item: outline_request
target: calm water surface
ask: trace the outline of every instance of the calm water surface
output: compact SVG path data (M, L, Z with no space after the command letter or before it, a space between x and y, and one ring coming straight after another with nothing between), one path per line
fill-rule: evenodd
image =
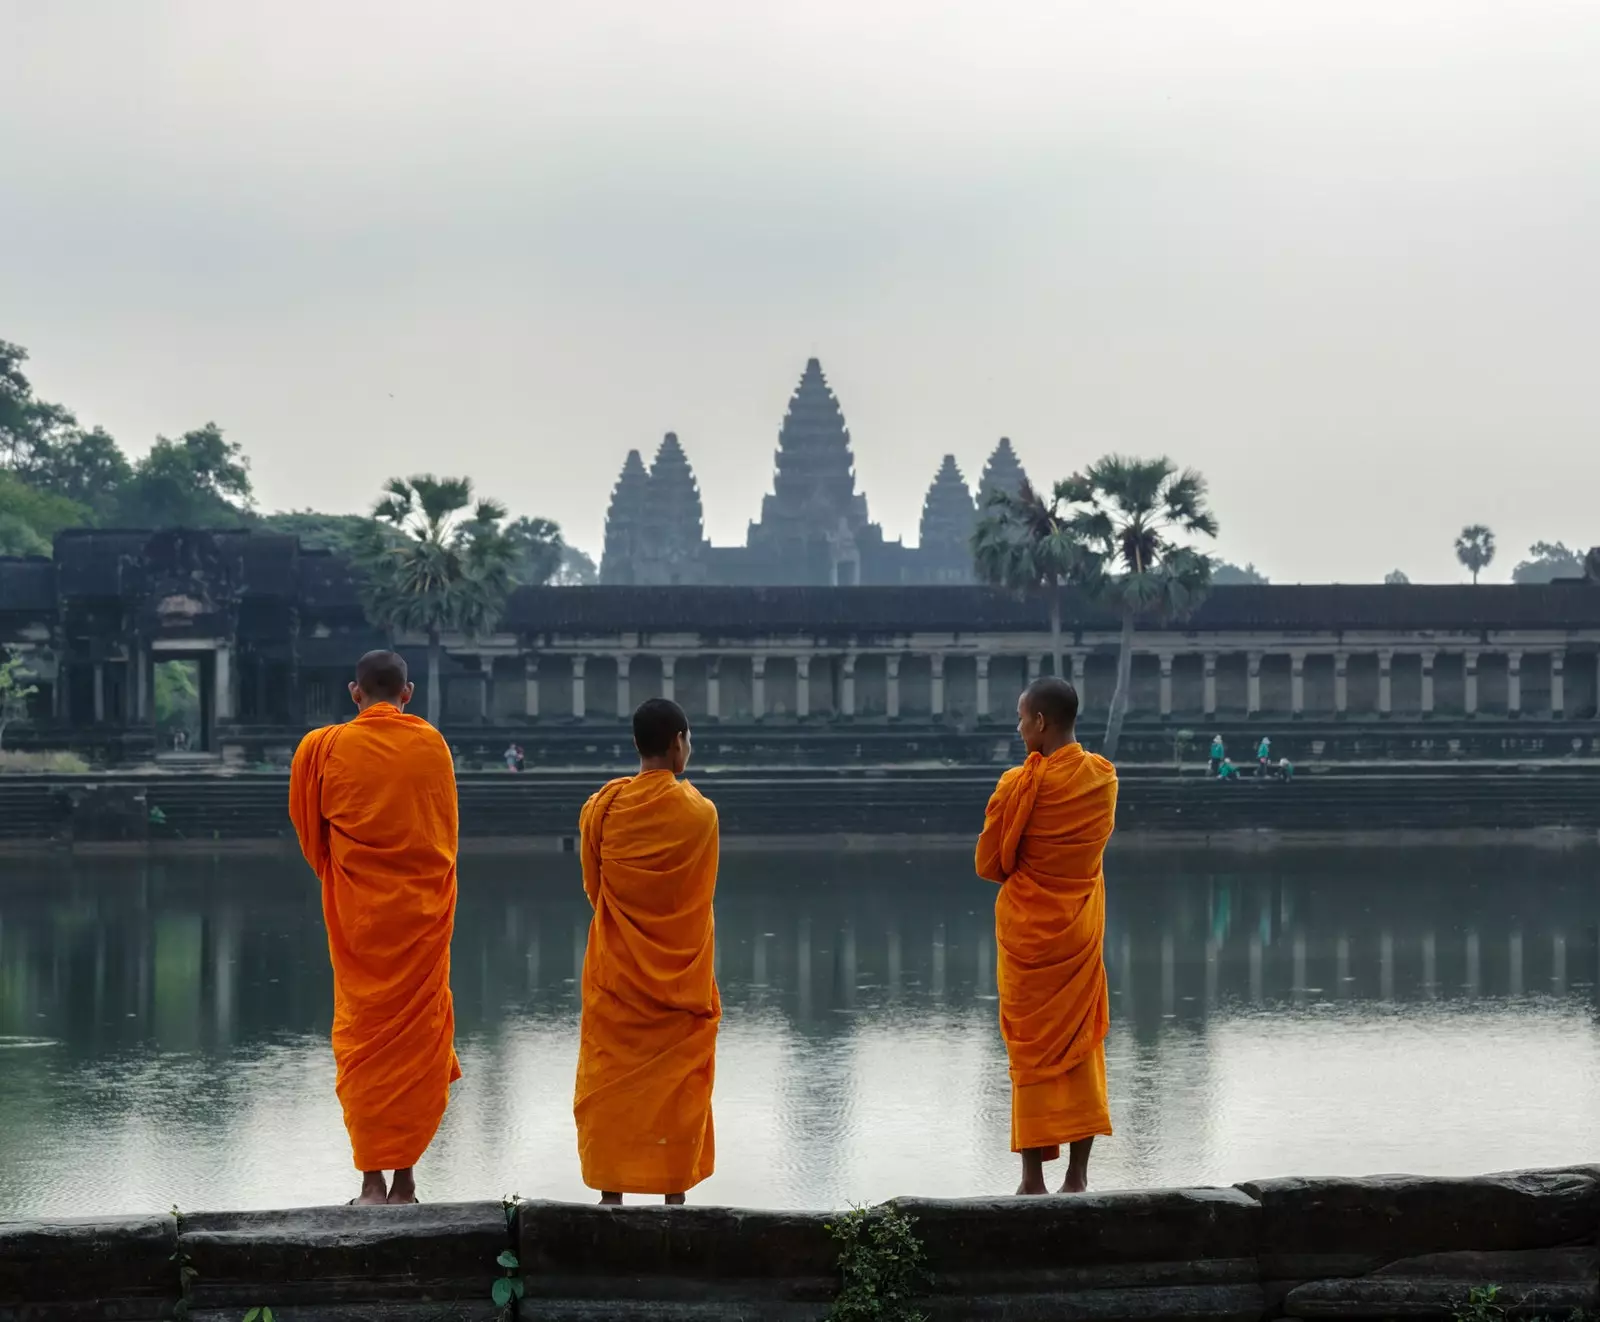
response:
M1600 1151L1596 858L1591 855L1415 850L1387 853L1121 854L1111 861L1107 951L1114 1020L1108 1054L1116 1137L1096 1146L1097 1187L1227 1182L1282 1173L1463 1172L1594 1160ZM295 1205L346 1199L353 1191L348 1148L332 1087L330 978L314 880L297 862L231 858L190 862L0 862L0 1215ZM991 888L971 878L970 854L849 853L725 856L717 906L719 971L725 1006L715 1098L719 1170L697 1199L767 1206L831 1206L901 1194L962 1195L1014 1188L1004 1053L996 1023ZM453 965L463 1079L419 1178L429 1200L527 1195L582 1198L571 1109L581 960L588 913L572 858L543 854L465 864Z

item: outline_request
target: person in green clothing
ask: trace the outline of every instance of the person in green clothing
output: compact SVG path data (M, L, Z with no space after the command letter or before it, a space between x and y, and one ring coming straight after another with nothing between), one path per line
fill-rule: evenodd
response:
M1271 757L1271 742L1269 737L1263 736L1260 741L1257 751L1258 765L1258 775L1266 776L1269 772Z
M1217 780L1238 780L1238 769L1228 758L1224 757L1220 762L1217 772Z
M1294 771L1293 765L1286 756L1279 760L1276 770L1277 779L1287 783L1293 779Z
M1226 757L1225 747L1222 737L1219 733L1214 735L1209 754L1210 771L1213 776L1217 774Z

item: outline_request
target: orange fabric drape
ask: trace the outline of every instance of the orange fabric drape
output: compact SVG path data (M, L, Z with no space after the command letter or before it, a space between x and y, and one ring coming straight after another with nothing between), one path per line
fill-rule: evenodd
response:
M612 781L588 800L580 816L582 879L593 910L583 971L580 1047L574 1102L583 1182L595 1190L642 1194L683 1193L709 1176L714 1169L714 1134L711 1105L721 1000L715 979L713 902L719 853L717 813L711 802L664 770Z
M1105 1082L1104 1043L1109 1027L1109 1001L1103 955L1105 904L1102 856L1114 826L1117 782L1113 764L1073 743L1046 757L1036 754L1002 777L989 802L974 861L979 876L1001 884L995 907L1000 1024L1008 1053L1013 1090L1012 1150L1044 1148L1049 1159L1060 1144L1111 1132Z
M295 753L290 782L290 812L304 855L320 879L334 980L333 1048L337 1070L336 1085L358 1170L402 1170L415 1165L434 1136L446 1109L449 1085L461 1076L453 1044L453 1005L449 986L450 948L456 906L457 804L452 757L441 735L424 721L388 704L374 704L349 722L308 733Z

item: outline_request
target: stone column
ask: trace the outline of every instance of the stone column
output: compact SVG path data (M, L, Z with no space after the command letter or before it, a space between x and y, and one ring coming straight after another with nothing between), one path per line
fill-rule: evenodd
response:
M1207 651L1203 656L1203 699L1204 715L1208 718L1213 718L1217 711L1217 653Z
M1378 708L1380 716L1389 716L1392 710L1392 669L1393 649L1379 649L1378 654L1379 671L1378 678Z
M715 721L720 719L720 658L715 656L705 657L707 696L707 720Z
M631 663L631 654L619 653L616 657L617 680L616 699L617 717L626 721L631 715L632 707L630 675Z
M1029 654L1026 658L1026 684L1030 685L1041 677L1042 659L1038 654Z
M572 712L574 719L581 720L586 717L585 680L586 656L574 655L571 660L572 668Z
M1173 705L1173 679L1174 655L1162 652L1159 657L1160 672L1159 699L1159 714L1164 719L1171 718Z
M136 721L142 723L149 719L150 707L150 666L148 645L141 639L136 639L134 649L134 716Z
M1550 652L1550 690L1551 716L1555 719L1561 719L1565 716L1564 685L1564 672L1565 652L1560 649Z
M810 714L810 664L811 658L808 654L795 657L796 681L796 694L795 707L797 719L808 719Z
M1435 651L1427 650L1420 653L1421 673L1421 711L1424 716L1431 716L1435 709Z
M1519 649L1507 652L1507 707L1509 717L1520 717L1522 712L1521 689L1521 667L1523 654Z
M841 715L846 718L853 718L856 713L855 671L857 658L855 654L847 654L841 661Z
M214 651L213 685L214 691L213 705L215 720L218 723L233 718L231 650L226 644L220 644Z
M886 669L886 707L887 715L890 720L898 720L900 715L900 676L901 658L897 654L885 657Z
M979 720L988 718L990 705L989 696L989 672L990 658L986 655L978 655L976 659L976 714Z
M1078 695L1080 714L1088 708L1087 690L1087 668L1088 654L1083 651L1075 651L1069 654L1072 670L1072 683Z
M662 687L661 696L666 700L675 701L675 669L676 657L669 655L661 657L662 681Z
M757 721L763 719L766 711L765 688L765 668L767 659L765 655L752 655L751 660L752 686L752 718Z
M1304 651L1291 652L1291 713L1296 718L1302 717L1305 709L1305 682L1304 675L1306 656Z
M537 720L539 716L539 689L538 672L539 660L537 655L524 657L524 714L531 720Z
M1250 651L1247 658L1247 713L1252 716L1257 715L1261 709L1261 688L1260 675L1263 653L1256 651Z
M935 653L930 656L931 676L931 715L936 718L942 718L945 710L945 656L941 653Z
M1348 712L1348 653L1342 650L1334 652L1335 708L1336 717L1342 717Z
M93 665L93 710L94 720L97 725L105 722L105 690L104 673L105 667L103 661L95 661Z
M1476 716L1478 709L1478 665L1479 653L1473 649L1463 653L1464 692L1464 709L1467 716Z
M481 723L488 723L491 714L494 658L492 655L479 655L480 675L480 686L479 717Z

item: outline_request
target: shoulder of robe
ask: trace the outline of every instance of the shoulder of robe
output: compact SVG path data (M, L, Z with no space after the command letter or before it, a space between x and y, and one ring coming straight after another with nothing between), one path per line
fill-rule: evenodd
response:
M333 725L325 725L309 731L303 736L297 746L295 755L297 758L303 754L309 754L318 744L329 736L330 732L339 727Z
M1086 753L1086 757L1090 765L1114 781L1117 777L1115 764L1098 753Z

